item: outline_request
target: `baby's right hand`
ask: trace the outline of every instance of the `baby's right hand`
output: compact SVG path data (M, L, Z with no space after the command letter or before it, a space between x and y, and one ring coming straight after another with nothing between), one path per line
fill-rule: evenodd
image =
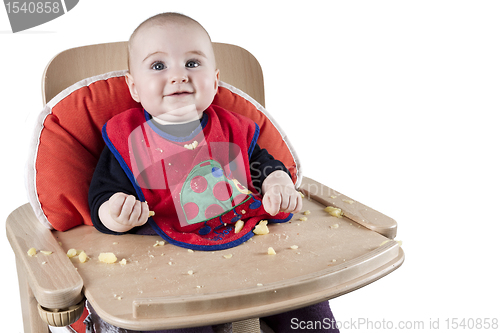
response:
M118 232L125 232L137 226L141 226L147 222L149 215L149 208L147 203L137 200L135 196L119 192L111 196L109 200L102 205L99 213L102 223L111 230Z

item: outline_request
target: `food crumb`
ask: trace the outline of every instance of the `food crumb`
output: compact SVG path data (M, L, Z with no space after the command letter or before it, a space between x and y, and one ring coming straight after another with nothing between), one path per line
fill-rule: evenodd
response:
M235 233L239 233L242 229L244 226L244 222L242 220L238 220L235 224Z
M352 204L355 202L352 200L348 199L344 199L341 201L348 203L348 204Z
M33 247L31 248L27 251L27 254L31 257L35 256L36 254L36 249Z
M72 258L77 255L77 253L76 249L69 249L67 252L67 256L70 258Z
M189 274L187 275L193 275L194 274L193 270L189 270L187 273Z
M299 220L303 222L307 221L307 217L300 217Z
M269 230L267 226L268 221L266 220L261 220L258 225L255 226L254 231L253 229L254 234L261 235L269 234Z
M127 260L125 258L123 259L119 262L121 266L122 265L123 266L127 264Z
M307 210L303 212L304 215L308 215L311 214L310 210Z
M165 244L165 242L163 241L159 241L157 240L155 244L154 243L153 247L164 246Z
M187 252L189 253L193 253L195 252L191 249L188 249Z
M80 251L79 257L78 255L79 260L81 263L85 263L88 259L88 258L87 254L83 251L81 253Z
M227 254L222 256L227 259L233 258L231 257L234 255L231 254Z
M42 250L39 252L45 255L50 255L54 252L50 251L46 251Z
M257 286L263 286L263 284L261 283L257 283Z
M342 210L339 208L334 207L330 206L328 206L323 210L332 216L337 217L341 217L343 214Z
M98 260L101 262L109 264L115 263L117 260L117 256L116 258L115 254L110 252L111 253L100 253L98 257Z
M339 224L335 224L331 226L330 227L330 228L335 229L339 228Z
M276 254L275 250L271 247L269 247L268 250L268 255L276 255Z
M290 248L294 250L298 249L298 246L296 245L292 245Z
M184 147L185 148L190 150L194 150L198 145L198 143L196 140L194 141L190 144L185 144Z

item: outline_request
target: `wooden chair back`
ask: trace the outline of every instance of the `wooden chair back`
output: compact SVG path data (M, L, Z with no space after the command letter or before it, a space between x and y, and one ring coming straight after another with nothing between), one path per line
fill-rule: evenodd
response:
M127 41L111 43L91 45L66 50L58 54L50 61L45 70L42 81L42 93L44 105L64 89L83 79L112 71L128 69ZM231 44L213 43L214 51L221 80L234 86L247 93L263 106L265 106L264 86L262 70L256 58L243 48Z

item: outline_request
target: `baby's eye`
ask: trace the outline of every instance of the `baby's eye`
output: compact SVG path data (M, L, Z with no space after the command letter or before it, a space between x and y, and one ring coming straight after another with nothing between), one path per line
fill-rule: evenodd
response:
M201 64L198 61L194 60L189 60L186 64L185 66L188 68L195 68L199 66Z
M162 70L166 68L165 64L161 62L154 62L151 67L151 69L156 70Z

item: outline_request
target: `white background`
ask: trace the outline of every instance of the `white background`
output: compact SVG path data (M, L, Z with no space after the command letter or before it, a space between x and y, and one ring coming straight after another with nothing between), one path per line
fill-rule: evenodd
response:
M27 201L24 186L24 163L33 122L42 107L40 81L45 66L54 55L68 48L90 44L127 40L134 28L147 17L163 11L179 11L195 18L210 32L213 41L237 44L252 52L261 63L265 75L267 107L290 137L302 160L305 174L395 219L399 223L397 239L402 239L406 257L404 265L388 276L366 287L331 301L333 313L339 322L360 323L359 319L372 322L375 327L359 326L342 332L373 332L385 322L411 324L421 320L429 330L429 320L440 320L440 329L444 331L447 318L500 318L498 302L500 277L498 267L499 203L500 86L500 3L496 1L284 1L155 1L82 0L73 10L53 21L20 33L11 33L5 9L0 8L0 91L2 103L1 138L1 191L0 220L2 231L8 214ZM0 309L0 332L23 332L14 257L3 230L0 234L2 282Z

